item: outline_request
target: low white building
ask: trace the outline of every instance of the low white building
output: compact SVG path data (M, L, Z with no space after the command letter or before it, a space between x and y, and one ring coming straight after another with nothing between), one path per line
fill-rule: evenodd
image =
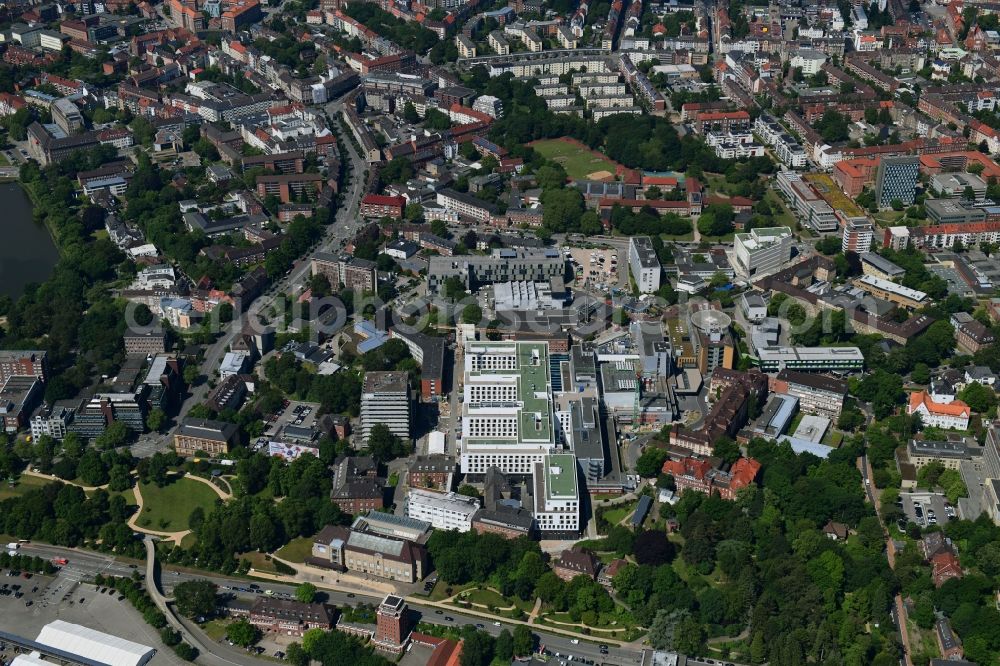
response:
M251 364L250 354L247 352L227 352L223 359L219 369L220 378L223 379L232 376L245 373L249 368Z
M791 259L791 254L793 239L790 228L786 227L774 227L772 228L756 228L747 233L736 233L735 240L736 269L743 275L749 277L760 274L773 272Z
M441 493L423 489L414 488L409 491L406 502L405 513L407 517L428 522L436 529L456 530L460 532L469 532L472 527L472 518L479 508L479 498L470 497L452 492L446 493Z

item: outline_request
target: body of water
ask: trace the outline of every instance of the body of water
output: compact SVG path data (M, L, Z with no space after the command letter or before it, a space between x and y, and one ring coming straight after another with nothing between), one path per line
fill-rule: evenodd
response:
M3 232L4 243L0 243L0 295L7 295L16 300L21 296L26 285L33 282L40 283L48 279L60 256L45 226L33 222L31 201L18 183L1 183L0 188L0 226Z

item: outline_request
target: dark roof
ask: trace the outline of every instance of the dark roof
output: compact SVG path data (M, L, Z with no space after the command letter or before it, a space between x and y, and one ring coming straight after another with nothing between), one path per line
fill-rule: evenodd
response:
M525 508L517 508L502 504L498 504L494 510L484 508L477 511L472 520L473 524L477 522L497 525L511 529L517 529L528 533L532 530L534 523L533 515Z
M784 369L778 373L777 379L780 380L842 395L846 395L848 388L847 382L839 379L818 374L807 373Z
M640 499L632 518L631 523L633 527L637 527L641 525L649 511L653 500L647 495L643 495Z
M596 576L596 567L594 555L588 551L580 550L571 550L567 549L562 552L560 559L556 561L555 566L565 569L578 572L592 578Z
M205 419L199 419L185 418L178 430L178 434L186 436L195 437L220 441L230 441L237 432L237 425L230 423Z
M289 620L296 620L300 623L311 622L320 622L332 626L334 611L331 607L321 603L305 603L294 600L282 599L266 596L262 596L257 599L250 611L251 615L262 615L276 619Z
M384 491L383 487L373 479L360 479L349 481L331 491L331 499L373 499L383 497Z

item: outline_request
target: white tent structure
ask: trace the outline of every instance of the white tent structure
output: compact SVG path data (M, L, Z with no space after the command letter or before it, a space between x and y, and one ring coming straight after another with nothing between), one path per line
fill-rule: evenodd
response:
M154 648L85 627L60 620L56 620L44 626L36 640L41 645L58 649L97 662L114 666L141 666L150 660L156 652Z
M24 653L17 655L11 663L10 666L53 666L53 662L48 662L42 659L38 652L33 652L29 653Z

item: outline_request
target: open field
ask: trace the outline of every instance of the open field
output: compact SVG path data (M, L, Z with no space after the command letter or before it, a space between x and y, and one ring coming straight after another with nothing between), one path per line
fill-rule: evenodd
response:
M0 483L0 500L2 500L22 495L33 489L42 487L54 482L47 479L40 478L27 475L22 475L12 488L7 482Z
M580 179L609 180L613 179L618 165L613 161L579 142L569 139L545 139L528 144L545 158L561 164L571 178Z
M284 546L275 553L278 557L289 562L300 563L304 562L306 558L311 556L313 539L305 537L300 537L293 540Z
M143 511L137 522L140 526L159 531L182 531L189 528L188 519L195 507L200 507L208 514L219 497L211 488L200 482L183 478L173 480L161 489L154 484L141 484L140 489L143 499Z

